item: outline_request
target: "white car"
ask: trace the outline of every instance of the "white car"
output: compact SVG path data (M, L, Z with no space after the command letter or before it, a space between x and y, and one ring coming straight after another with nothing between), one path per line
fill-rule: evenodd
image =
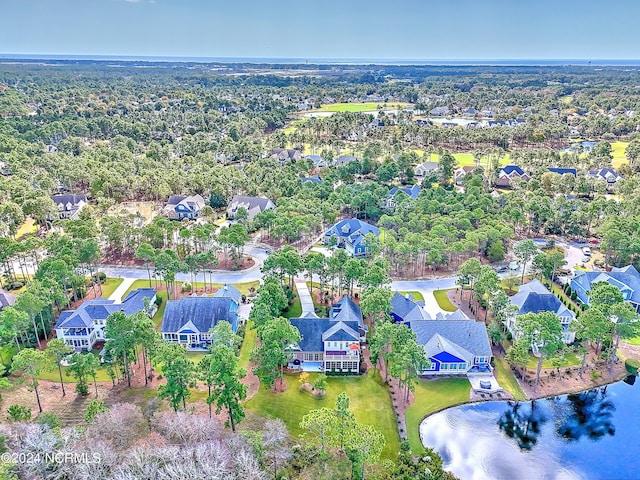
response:
M582 247L582 253L586 256L591 256L591 249L588 247Z

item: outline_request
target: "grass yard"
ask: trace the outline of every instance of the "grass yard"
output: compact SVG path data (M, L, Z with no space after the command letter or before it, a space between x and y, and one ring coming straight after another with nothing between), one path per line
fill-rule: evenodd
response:
M41 380L47 380L59 383L60 380L57 365L56 367L54 362L52 370L42 373L40 377ZM107 373L106 367L101 365L97 370L96 381L99 382L107 382L111 383L111 379ZM63 377L63 382L76 384L76 379L71 376L67 374L68 368L63 366L62 369ZM88 380L92 387L93 378L89 378Z
M123 282L123 278L107 278L106 281L101 284L102 293L102 297L106 298L108 299L122 282Z
M314 111L327 112L362 112L377 111L378 106L382 106L384 110L389 110L400 109L408 104L405 102L396 102L394 103L339 103L322 105L320 109Z
M449 312L453 312L458 309L452 304L447 295L447 290L437 290L433 292L433 293L436 300L440 308L445 311Z
M624 343L627 343L631 345L640 345L640 337L634 337L629 339L623 340Z
M302 313L302 308L300 300L297 294L292 304L290 304L286 310L282 313L283 317L288 318L299 318Z
M19 227L15 235L15 239L21 239L27 235L36 233L37 229L37 225L35 225L35 221L31 218L27 218L23 224Z
M474 166L476 163L475 159L472 153L453 153L454 158L456 159L459 167L468 166ZM508 151L500 160L500 166L508 165L511 161L511 156ZM435 153L432 153L428 161L439 162L439 155ZM486 168L487 164L487 157L481 157L479 165L482 167Z
M628 142L611 142L612 150L612 157L613 155L612 166L615 168L619 168L622 164L627 163L627 160L625 152L627 145L628 147Z
M515 377L511 369L505 360L501 358L495 357L495 370L494 372L497 380L501 387L513 395L516 400L522 401L526 401L526 396L522 388Z
M449 407L459 405L468 402L471 386L469 382L466 378L448 378L433 380L420 380L416 386L415 393L415 402L406 410L406 421L408 438L411 448L414 453L420 452L423 447L420 440L419 431L419 425L426 416Z
M402 295L406 295L408 294L414 297L414 301L423 301L424 303L424 298L422 294L420 292L416 291L405 291L403 292L398 292Z
M299 426L302 417L311 410L326 407L333 408L338 394L345 391L350 399L350 407L359 423L372 425L384 434L386 442L382 455L384 459L395 459L399 446L399 437L396 426L396 422L392 407L390 396L377 371L370 370L366 375L350 377L329 377L325 396L320 399L316 398L308 392L301 389L297 375L285 375L288 387L286 391L281 393L273 393L261 386L260 390L251 400L246 403L246 409L260 416L281 418L285 423L290 433L297 436L303 433ZM310 380L316 375L311 373Z
M564 358L558 365L554 365L551 358L545 358L542 364L542 368L554 368L558 366L560 367L579 366L581 362L581 358L574 353L568 353ZM538 358L530 354L527 361L527 368L535 370L537 367L538 362Z
M247 371L249 367L250 356L251 350L255 347L257 335L257 331L252 328L254 322L248 322L245 330L245 334L239 355L239 366Z
M192 361L196 366L208 352L202 351L188 351L186 354L188 359Z
M257 290L259 286L259 281L250 282L235 284L231 284L241 292L241 294L248 295L251 287ZM149 283L148 279L140 279L135 281L134 281L127 291L124 293L123 298L125 298L128 293L133 290L141 288L149 288ZM211 284L207 282L207 289L212 287L217 289L221 288L224 284L218 283ZM196 289L200 288L200 289L204 288L204 282L196 282L194 286ZM152 281L152 286L155 286L155 281Z

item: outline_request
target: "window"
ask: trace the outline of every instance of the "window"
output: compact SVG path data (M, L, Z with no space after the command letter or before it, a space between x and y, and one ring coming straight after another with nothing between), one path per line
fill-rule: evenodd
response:
M442 370L448 370L448 364L442 364L441 367Z
M457 368L457 364L451 364L450 369L452 370L456 370Z

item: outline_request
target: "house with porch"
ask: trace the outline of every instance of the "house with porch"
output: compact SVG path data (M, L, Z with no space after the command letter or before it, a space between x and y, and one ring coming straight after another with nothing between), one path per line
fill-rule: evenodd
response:
M369 255L369 249L364 243L365 236L370 233L378 237L380 233L378 228L360 220L353 218L351 219L345 219L332 226L324 235L324 243L330 245L334 245L340 248L344 248L349 255L356 257L363 257Z
M424 162L418 165L414 169L414 175L418 177L423 177L431 173L434 173L438 168L438 162L433 162L427 161L429 162Z
M476 373L492 373L491 363L492 353L486 328L483 323L472 320L427 320L411 322L411 329L415 332L418 343L424 346L425 354L431 363L420 372L423 375L464 375Z
M355 302L345 295L340 301L332 305L328 318L318 318L311 314L301 318L294 318L290 319L292 325L299 330L301 337L300 342L290 346L292 357L288 364L289 368L300 371L327 372L346 372L358 375L361 355L360 348L366 338L367 328L363 320L360 308Z
M248 214L247 220L252 221L257 214L269 209L275 209L275 205L268 198L262 197L254 197L235 195L227 208L226 213L227 219L231 220L235 219L237 213L240 208L244 208Z
M69 219L74 220L78 219L80 211L88 202L86 195L68 194L64 195L53 195L50 197L58 209L58 214L60 219Z
M187 219L196 219L200 217L200 212L206 204L202 196L201 195L187 196L178 196L172 195L169 198L164 210L165 215L170 219L178 220Z
M210 330L220 322L225 321L231 324L233 332L237 332L238 322L238 304L233 298L220 296L216 297L197 296L193 297L182 297L177 300L167 301L160 331L164 340L184 346L189 351L205 351L212 345Z
M614 286L619 289L625 301L631 303L636 310L640 312L640 274L632 264L624 267L615 267L609 272L602 272L598 271L588 272L576 272L576 275L571 279L570 286L572 290L576 292L578 298L585 304L589 304L589 293L594 283L601 282L606 282Z
M518 339L518 332L516 328L516 317L529 313L551 312L558 315L562 329L562 339L565 344L569 344L575 342L575 332L569 329L569 325L575 318L575 313L570 310L551 292L538 280L536 279L527 284L520 286L517 294L510 298L510 302L514 306L513 313L507 316L506 323L507 328L514 338Z
M617 181L621 180L623 177L616 172L613 168L602 168L598 170L591 170L587 172L587 175L591 177L601 181L605 181L608 187L613 187Z
M55 328L57 338L63 339L66 344L78 351L90 351L96 343L106 341L104 330L108 317L113 313L122 311L128 316L143 310L151 318L156 310L155 304L156 290L149 288L141 288L130 292L120 304L105 298L99 298L85 301L78 309L63 311L58 319ZM148 299L148 307L145 308L145 299Z

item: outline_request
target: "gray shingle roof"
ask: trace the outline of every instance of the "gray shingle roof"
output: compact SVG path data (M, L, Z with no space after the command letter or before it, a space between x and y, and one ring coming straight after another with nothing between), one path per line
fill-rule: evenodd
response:
M9 292L3 289L0 289L0 310L5 307L14 305L15 303L16 295Z
M517 294L510 298L512 304L517 306L519 310L517 314L536 313L547 311L555 313L559 316L570 317L576 316L565 307L559 299L543 285L540 281L536 279L529 283L521 286Z
M119 304L114 303L114 301L103 298L94 299L86 301L76 310L70 310L62 312L58 320L55 328L71 328L88 327L92 326L95 320L104 320L111 314L115 312L122 311L128 315L135 313L144 309L144 297L151 299L157 294L154 289L144 288L131 291L123 301Z
M439 320L435 321L417 321L411 323L411 328L416 334L418 343L425 346L437 335L449 342L446 346L452 348L451 344L455 345L456 351L448 352L457 356L456 353L462 354L459 349L465 350L476 356L491 356L491 349L487 332L484 324L473 320ZM430 352L425 349L427 356L429 357L440 352Z
M224 320L237 327L237 313L231 312L233 300L231 298L211 297L183 297L178 300L168 301L164 315L161 328L161 332L166 333L173 333L177 332L190 321L199 332L205 333L215 326L219 321Z

